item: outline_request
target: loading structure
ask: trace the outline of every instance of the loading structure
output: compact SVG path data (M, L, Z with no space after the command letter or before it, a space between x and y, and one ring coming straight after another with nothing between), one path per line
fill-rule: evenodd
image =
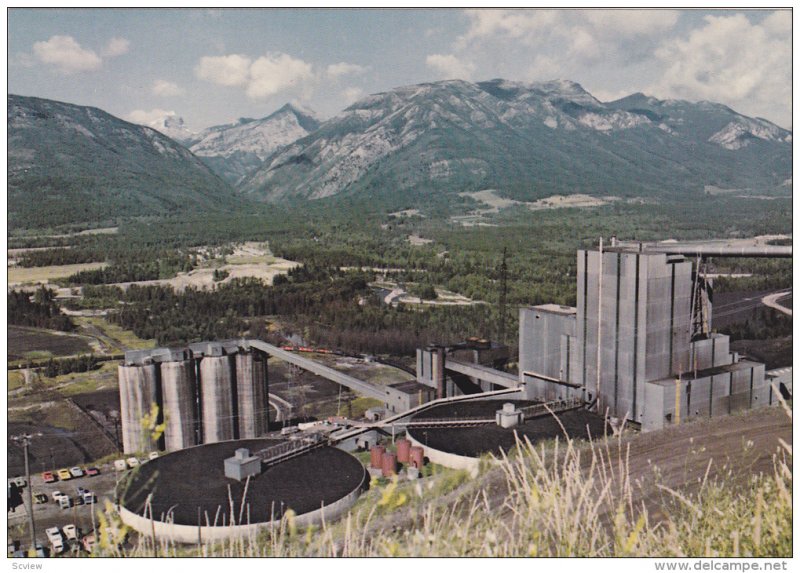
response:
M729 349L729 337L711 331L711 285L682 253L698 256L756 256L756 251L705 245L669 243L662 247L639 244L616 244L606 249L577 251L577 304L575 308L548 304L520 309L519 380L525 384L527 397L548 400L580 396L596 407L596 411L640 424L643 430L653 430L691 418L715 416L777 403L777 397L761 363L741 359ZM785 247L758 247L757 256L787 256Z

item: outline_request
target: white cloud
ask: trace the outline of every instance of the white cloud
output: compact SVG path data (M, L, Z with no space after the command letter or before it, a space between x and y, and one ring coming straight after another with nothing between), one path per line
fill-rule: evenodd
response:
M208 56L202 57L195 69L195 75L199 78L219 85L228 86L244 86L247 82L249 78L251 59L245 55L233 54L225 56Z
M142 110L138 109L132 111L127 115L126 119L134 123L151 126L166 117L176 116L175 111L156 108L151 110Z
M349 75L360 75L366 73L369 68L361 65L344 62L339 62L339 63L328 65L326 72L330 78L336 79L342 76Z
M432 54L427 56L426 60L426 64L431 68L438 72L444 79L469 79L474 71L475 67L472 63L463 61L452 54Z
M183 95L186 91L176 83L169 81L160 79L155 81L151 90L154 95L166 97L170 97Z
M220 85L245 88L245 93L252 99L262 99L286 90L301 89L308 90L314 81L313 65L283 53L269 53L254 60L247 56L236 54L224 56L207 56L202 58L195 69L195 75L199 78Z
M342 90L341 94L344 100L348 105L353 103L361 98L365 94L362 88L356 87L350 87Z
M313 80L312 65L283 53L274 53L260 57L250 66L250 80L246 90L248 97L258 99L267 97L291 88L302 87L304 83Z
M127 39L119 37L113 37L107 44L101 53L105 57L116 57L124 54L129 51L130 43Z
M654 53L665 69L660 79L650 87L652 93L661 97L676 97L694 100L703 99L723 102L748 115L767 115L769 109L781 108L781 118L775 120L791 126L791 29L780 16L771 16L759 24L753 24L742 13L731 16L706 16L703 27L692 30L688 36L667 41Z
M102 66L102 59L92 50L83 48L72 36L55 35L48 40L34 43L33 48L34 56L41 62L53 66L63 74L97 70Z

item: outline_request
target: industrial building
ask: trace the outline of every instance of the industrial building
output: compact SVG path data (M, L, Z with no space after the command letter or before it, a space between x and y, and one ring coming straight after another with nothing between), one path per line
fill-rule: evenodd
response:
M123 447L125 453L159 450L173 451L197 445L235 439L256 438L266 433L268 426L268 380L266 355L241 342L193 344L181 349L158 349L126 352L124 362L118 366ZM142 425L142 420L151 413L154 404L157 408L156 424L164 424L163 434L156 439Z
M791 370L778 374L766 372L763 364L743 359L729 350L729 337L713 332L711 285L686 257L721 256L791 257L791 247L769 246L754 248L728 247L717 244L643 243L615 243L606 248L578 250L576 307L547 304L520 309L518 374L502 371L509 357L507 346L476 338L449 347L433 345L417 351L416 379L386 387L358 379L294 353L257 340L191 344L185 348L127 352L119 370L124 452L158 449L172 451L200 444L262 436L268 428L268 391L267 358L272 355L383 403L388 413L399 414L432 401L506 390L518 391L521 399L537 401L580 400L599 413L636 423L644 430L653 430L691 418L715 416L773 404L779 399L772 387L791 392ZM140 425L154 403L158 407L159 423L166 423L163 435L156 442Z
M777 400L762 364L743 359L729 350L729 337L711 331L712 308L710 285L681 253L679 246L670 243L668 252L638 244L629 245L614 244L607 249L577 251L577 306L573 307L546 304L520 310L520 342L519 375L528 396L548 400L580 396L588 403L594 403L598 411L640 424L643 430L653 430L690 418L715 416L772 404ZM714 254L738 255L723 251ZM762 249L757 254L771 256Z

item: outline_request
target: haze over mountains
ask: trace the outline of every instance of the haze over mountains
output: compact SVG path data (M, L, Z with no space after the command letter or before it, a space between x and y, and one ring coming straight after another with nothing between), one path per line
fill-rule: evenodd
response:
M56 212L59 205L71 207L63 218L83 221L98 217L182 209L226 209L235 199L294 203L335 196L367 201L380 197L395 200L490 189L509 199L532 200L556 194L638 197L654 200L688 198L712 188L747 195L789 195L791 188L791 133L763 119L746 117L719 103L655 99L639 93L603 104L573 81L555 81L526 84L501 80L473 83L455 80L402 87L366 97L322 124L313 115L289 105L262 119L244 119L193 134L178 116L171 115L153 126L183 143L184 147L148 128L133 125L96 109L19 96L8 96L10 220L30 221L30 209Z

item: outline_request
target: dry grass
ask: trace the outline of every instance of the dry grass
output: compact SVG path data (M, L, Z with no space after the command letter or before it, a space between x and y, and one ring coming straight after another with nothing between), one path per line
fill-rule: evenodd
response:
M89 263L26 268L14 266L8 268L8 287L37 284L46 284L53 280L68 277L80 271L101 269L106 267L107 263L101 262L99 263Z

